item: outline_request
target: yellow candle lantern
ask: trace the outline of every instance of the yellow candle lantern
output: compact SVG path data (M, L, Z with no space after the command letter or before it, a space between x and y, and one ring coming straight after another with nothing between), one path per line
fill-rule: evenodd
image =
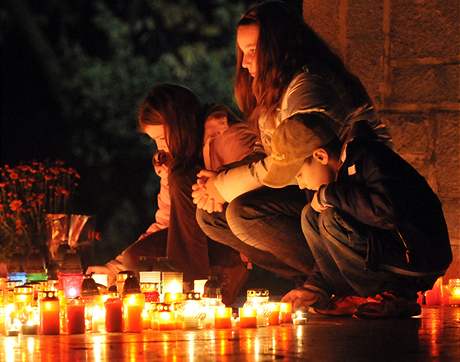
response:
M245 306L241 308L239 308L239 315L240 319L239 324L240 328L256 328L257 326L257 310L255 307L251 306Z
M215 307L215 321L214 325L216 329L224 329L231 328L232 326L232 320L231 322L232 314L232 308L227 307L223 306L218 306L220 307Z
M180 311L182 316L183 324L183 329L198 329L202 328L202 323L205 316L204 311L204 307L201 300L200 294L196 292L190 292L186 294L185 301L182 306Z
M142 313L144 309L145 303L145 296L141 292L139 283L137 279L134 275L130 275L125 281L123 289L123 314L124 330L127 332L132 332L137 333L141 332L143 328Z
M29 305L26 309L27 317L26 321L22 325L21 330L22 334L27 335L34 335L38 334L40 323L40 317L39 310L38 306L34 305Z
M174 311L171 305L166 303L158 303L156 306L156 312L157 316L156 317L158 325L159 330L163 331L168 330L172 330L176 329L176 321Z
M164 294L163 302L166 303L170 304L175 303L181 303L184 299L184 295L181 293L172 293L168 292Z
M33 291L33 287L28 285L25 285L21 286L16 286L14 289L14 301L19 311L23 309L27 306L31 305L34 299Z
M271 302L268 306L269 315L268 318L268 324L271 325L278 325L280 322L280 304L275 302Z
M200 293L201 296L205 295L204 294L204 289L205 285L208 280L206 279L200 279L198 280L194 280L194 291Z
M16 336L18 335L21 328L21 324L19 319L18 316L16 305L13 303L9 303L5 305L4 310L4 314L5 332L7 336Z
M267 289L249 289L247 292L247 300L244 306L249 306L255 308L257 312L257 326L264 326L268 325L268 320L270 311L268 310L269 292Z
M81 292L82 300L85 305L85 312L86 328L88 331L99 332L103 330L105 326L105 308L103 303L103 299L99 292L96 282L93 278L91 273L91 275L85 275L81 288Z
M182 294L183 292L183 273L179 272L169 271L164 271L161 273L162 283L162 290L163 294L169 293L174 294Z
M301 325L306 324L307 320L307 313L305 312L300 311L296 311L294 314L293 320L293 324L297 325Z
M449 279L448 285L449 295L449 304L452 305L460 305L460 279Z
M291 323L292 321L292 304L290 303L285 303L283 302L279 304L280 308L280 323Z

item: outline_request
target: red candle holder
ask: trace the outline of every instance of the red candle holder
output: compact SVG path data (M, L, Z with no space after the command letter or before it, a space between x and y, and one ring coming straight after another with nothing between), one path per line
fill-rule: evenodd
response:
M66 298L70 299L78 297L81 295L81 287L83 279L83 273L76 273L58 272L58 279L60 283L62 289Z
M67 330L68 334L85 334L85 305L80 299L76 298L68 301L66 308L66 316Z
M123 304L121 300L116 293L110 293L109 297L105 303L106 315L105 323L106 331L110 333L117 332L123 332Z
M55 291L47 291L43 292L44 296L40 301L40 326L41 334L48 335L56 335L60 333L60 319L59 299L58 299Z

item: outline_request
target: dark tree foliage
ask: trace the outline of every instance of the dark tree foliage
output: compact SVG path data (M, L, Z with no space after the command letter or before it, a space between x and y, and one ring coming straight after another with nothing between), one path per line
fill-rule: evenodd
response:
M205 101L217 101L232 105L232 78L234 63L234 27L240 15L251 2L240 0L175 0L84 0L74 1L52 0L7 0L0 7L0 22L4 31L0 36L1 52L6 57L2 61L2 93L7 96L2 98L2 158L4 162L15 162L35 158L56 158L65 159L78 169L82 176L79 192L78 211L96 214L103 237L97 249L105 259L110 258L139 235L153 219L158 181L152 170L150 159L156 146L136 130L136 107L151 86L158 82L174 82L189 86Z

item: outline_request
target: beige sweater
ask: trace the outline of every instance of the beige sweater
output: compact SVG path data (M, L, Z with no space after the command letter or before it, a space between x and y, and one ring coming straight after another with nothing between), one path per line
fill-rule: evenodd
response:
M392 142L387 129L378 119L371 104L365 99L358 107L350 105L357 102L334 86L334 83L320 75L311 73L306 69L293 78L282 98L280 107L276 116L270 119L263 116L259 119L259 126L262 144L267 156L271 154L271 138L276 128L286 119L295 114L313 112L323 112L336 122L332 126L336 131L338 135L344 138L348 130L353 122L364 119L368 120L374 130L383 141ZM269 165L269 157L258 161L222 172L217 176L215 185L225 200L229 202L240 195L263 186L263 180L268 171ZM291 184L296 184L294 179Z

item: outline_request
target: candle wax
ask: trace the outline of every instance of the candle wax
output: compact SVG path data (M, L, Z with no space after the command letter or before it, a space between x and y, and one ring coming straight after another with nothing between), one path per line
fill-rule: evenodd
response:
M40 307L40 317L41 333L45 335L52 335L59 334L60 330L59 308L59 304L58 299L54 301L42 301Z
M119 298L113 299L108 299L105 304L106 312L106 319L105 321L106 331L110 333L113 332L122 332L123 328L122 302Z
M125 308L124 329L125 332L131 332L138 333L142 331L143 327L142 317L143 305L125 305Z
M240 317L240 325L239 323L240 328L256 328L257 326L257 317L253 316L255 317L249 316L251 317L242 317L244 316Z
M220 317L216 316L215 319L215 328L218 329L225 329L230 328L232 327L231 318L229 317Z
M70 334L81 334L85 333L85 304L77 304L73 305L67 305L67 332Z
M268 321L269 325L278 325L279 323L279 311L271 311L269 315L269 317Z

